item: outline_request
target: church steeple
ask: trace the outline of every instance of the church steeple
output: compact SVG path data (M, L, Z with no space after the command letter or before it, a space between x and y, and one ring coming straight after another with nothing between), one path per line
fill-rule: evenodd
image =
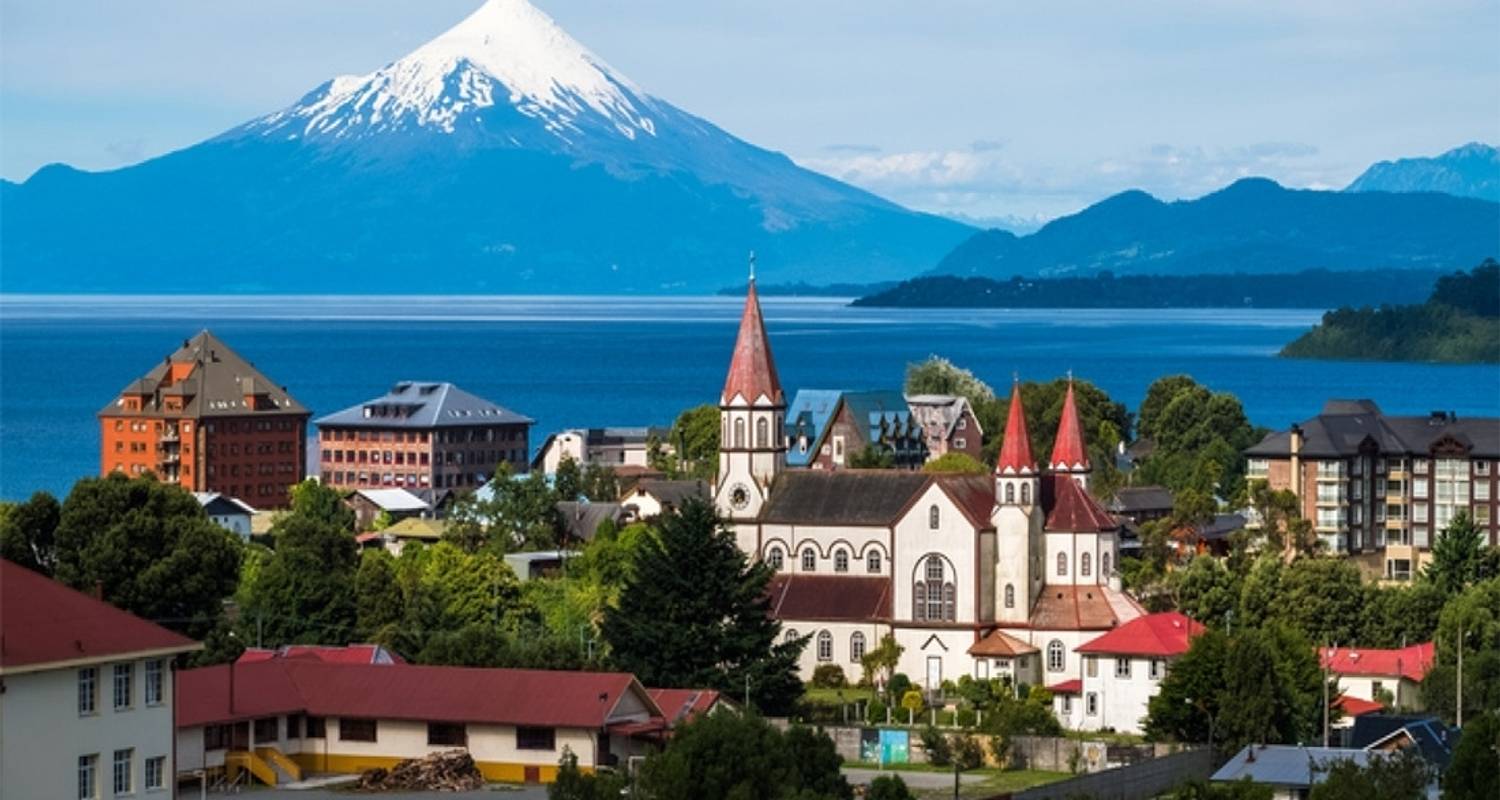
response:
M1006 427L1004 432L1003 443L996 469L999 474L1029 474L1037 471L1037 465L1032 453L1022 400L1019 381L1014 381Z
M1073 382L1070 375L1055 443L1049 463L1052 470L1056 472L1072 473L1081 482L1086 480L1085 476L1091 468L1076 404Z
M751 253L749 286L727 377L720 397L721 437L716 501L721 514L732 521L753 521L769 493L771 485L784 467L785 453L784 413L785 399L764 325L754 277L754 257Z

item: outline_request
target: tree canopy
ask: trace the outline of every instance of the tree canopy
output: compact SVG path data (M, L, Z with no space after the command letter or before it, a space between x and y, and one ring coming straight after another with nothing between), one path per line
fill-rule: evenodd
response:
M658 800L695 800L699 798L724 798L728 800L850 800L854 792L839 771L841 760L827 734L795 726L782 733L755 714L720 713L705 715L675 730L669 747L648 757L642 768L637 787L641 795Z

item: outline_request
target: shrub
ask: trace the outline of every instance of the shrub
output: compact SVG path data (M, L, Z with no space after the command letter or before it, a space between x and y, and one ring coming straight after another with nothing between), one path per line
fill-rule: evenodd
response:
M834 664L826 664L817 666L812 676L811 685L816 688L833 689L845 688L848 684L845 674L841 666Z
M921 692L915 689L909 689L900 697L900 704L903 709L909 710L914 714L921 714L925 709L926 705Z
M970 709L960 709L956 715L956 722L959 727L968 728L974 727L976 716L974 711Z
M928 726L920 732L920 739L929 763L936 766L946 766L952 763L953 753L948 737L932 726Z
M899 775L882 775L876 777L871 783L865 796L867 800L916 800L915 796L906 785Z
M977 738L965 735L953 736L951 747L953 760L958 766L960 770L970 770L980 768L984 763L984 754L982 746Z
M997 767L1003 769L1007 768L1013 745L1011 738L1003 734L997 734L990 737L989 744L991 755Z
M869 723L878 725L887 723L887 705L881 701L877 699L869 702L867 709L866 718Z
M889 696L893 698L901 698L913 686L909 677L902 673L895 673L890 680L888 688Z

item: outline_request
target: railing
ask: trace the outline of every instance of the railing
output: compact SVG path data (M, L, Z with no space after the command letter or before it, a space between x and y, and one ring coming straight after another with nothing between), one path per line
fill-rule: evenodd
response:
M247 751L232 751L225 754L225 768L236 773L236 778L240 772L247 772L265 785L274 786L278 784L278 776L275 770L268 763L253 752Z
M255 754L288 775L294 781L300 781L302 777L301 767L275 747L256 747Z

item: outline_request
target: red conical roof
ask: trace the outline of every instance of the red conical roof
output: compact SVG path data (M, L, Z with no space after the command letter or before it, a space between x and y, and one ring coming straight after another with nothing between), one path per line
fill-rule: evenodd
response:
M1070 378L1065 398L1056 439L1050 461L1054 469L1088 468L1089 464L1076 404L1073 385Z
M736 395L742 396L747 403L754 404L764 395L775 405L784 405L784 397L763 322L755 284L752 277L750 283L729 371L721 398L721 405L728 405Z
M1010 404L1007 423L1003 438L1003 444L996 470L1001 473L1035 472L1037 468L1032 452L1024 415L1019 382L1015 382L1013 388Z

